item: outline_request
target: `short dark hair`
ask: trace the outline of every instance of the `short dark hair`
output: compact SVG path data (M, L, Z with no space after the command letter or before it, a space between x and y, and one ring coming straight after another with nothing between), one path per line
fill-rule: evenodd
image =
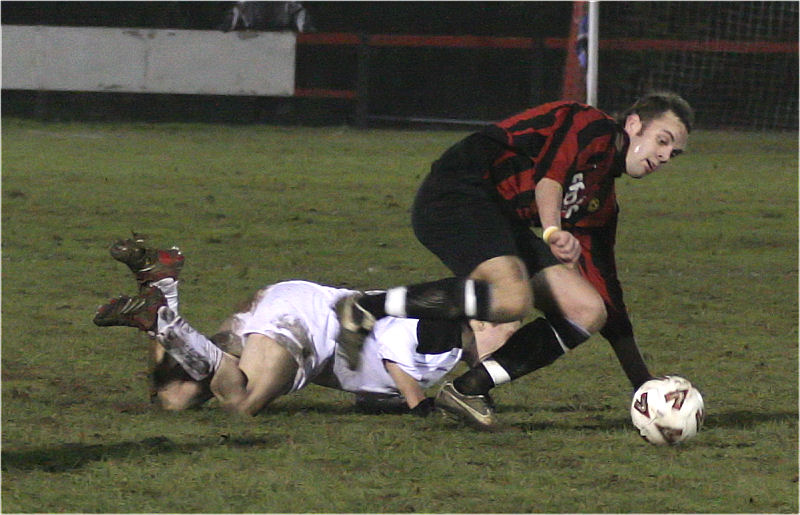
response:
M657 91L648 93L637 100L634 104L624 111L619 119L620 123L624 124L627 117L633 114L637 114L645 125L647 123L669 111L673 112L684 125L689 133L691 132L694 124L694 111L688 102L676 93L667 91Z

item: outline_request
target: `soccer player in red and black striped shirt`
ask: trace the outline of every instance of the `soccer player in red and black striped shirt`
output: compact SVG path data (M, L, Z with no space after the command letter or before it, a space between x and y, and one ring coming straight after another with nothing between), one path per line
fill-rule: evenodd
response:
M687 102L674 93L658 92L642 97L617 120L592 106L567 101L548 103L522 112L471 135L447 150L434 164L416 195L411 222L417 237L456 275L439 281L393 288L378 294L354 296L339 303L338 312L342 327L339 341L350 357L357 359L359 341L377 319L388 315L426 319L461 320L468 318L498 322L523 319L536 307L545 315L523 326L489 359L443 387L437 396L437 405L478 426L492 426L494 417L488 390L547 365L598 331L610 342L634 389L651 377L636 345L617 275L614 252L618 210L615 194L615 180L623 174L639 179L655 171L685 149L694 114ZM531 231L531 226L543 227L541 238Z

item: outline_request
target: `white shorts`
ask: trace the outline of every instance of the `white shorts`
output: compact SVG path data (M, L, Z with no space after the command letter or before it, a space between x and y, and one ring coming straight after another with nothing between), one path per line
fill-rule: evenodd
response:
M333 307L338 299L353 292L303 281L288 281L275 284L259 291L249 311L234 315L233 332L246 341L248 334L261 334L275 341L286 349L299 365L291 391L298 390L313 382L351 392L390 395L400 395L397 387L382 362L387 359L398 364L401 369L426 388L438 381L456 365L461 355L461 349L455 349L439 355L422 355L416 353L417 340L416 331L418 320L386 317L379 320L373 331L365 340L360 367L351 371L341 359L336 359L336 341L340 327Z
M339 328L333 307L338 298L352 292L348 290L334 288L304 281L287 281L268 286L258 292L249 311L234 315L233 331L242 338L246 346L246 337L250 334L261 334L275 341L286 349L295 358L298 368L291 391L295 391L304 387L324 369L328 360L333 357L335 349L335 341Z

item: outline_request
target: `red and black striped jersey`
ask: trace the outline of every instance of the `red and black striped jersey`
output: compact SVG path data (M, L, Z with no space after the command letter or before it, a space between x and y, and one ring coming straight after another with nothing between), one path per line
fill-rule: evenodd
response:
M629 139L623 128L604 112L584 104L567 101L560 101L534 107L484 129L480 133L499 144L503 149L484 173L484 179L488 180L497 192L505 211L522 220L540 226L535 198L536 183L545 177L562 184L563 191L561 221L563 229L571 231L580 242L582 249L580 267L583 274L601 294L608 308L608 322L602 331L613 339L633 335L616 269L614 249L618 213L614 182L623 172Z
M560 101L534 107L484 129L480 133L500 144L503 149L483 176L494 186L505 209L519 219L539 225L535 194L536 184L543 178L548 178L561 184L564 192L561 215L563 228L580 227L602 227L616 219L616 202L614 180L624 169L624 156L629 141L623 129L607 114L590 106L576 102Z

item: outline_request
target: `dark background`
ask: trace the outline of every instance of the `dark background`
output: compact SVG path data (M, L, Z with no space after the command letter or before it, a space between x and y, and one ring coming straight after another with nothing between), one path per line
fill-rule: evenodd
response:
M493 36L565 35L572 10L572 2L339 2L313 1L302 3L319 32L345 32L427 34L469 34ZM220 28L227 12L233 6L233 2L2 2L2 24L166 28L207 30Z
M374 125L386 119L418 118L467 122L498 119L533 104L559 99L566 52L534 44L532 49L482 49L370 47L366 108ZM703 53L687 52L679 56L662 53L601 51L598 106L610 112L622 109L646 89L660 86L680 92L697 108L699 127L797 129L797 54L715 55L711 65ZM220 96L3 91L3 113L52 119L121 119L323 124L355 122L357 109L354 100L302 98L224 97ZM566 38L570 30L573 2L318 2L302 3L317 32L384 34L512 36L544 41L547 37ZM124 27L221 30L233 2L2 2L2 24ZM693 40L736 17L744 7L770 15L774 2L602 2L600 12L601 38L629 38ZM296 87L353 90L359 89L358 47L298 45ZM797 42L797 7L793 8L779 30L757 36L761 40ZM685 77L669 77L670 84L654 84L653 68L676 61L688 70L703 67ZM776 110L789 115L761 117Z

